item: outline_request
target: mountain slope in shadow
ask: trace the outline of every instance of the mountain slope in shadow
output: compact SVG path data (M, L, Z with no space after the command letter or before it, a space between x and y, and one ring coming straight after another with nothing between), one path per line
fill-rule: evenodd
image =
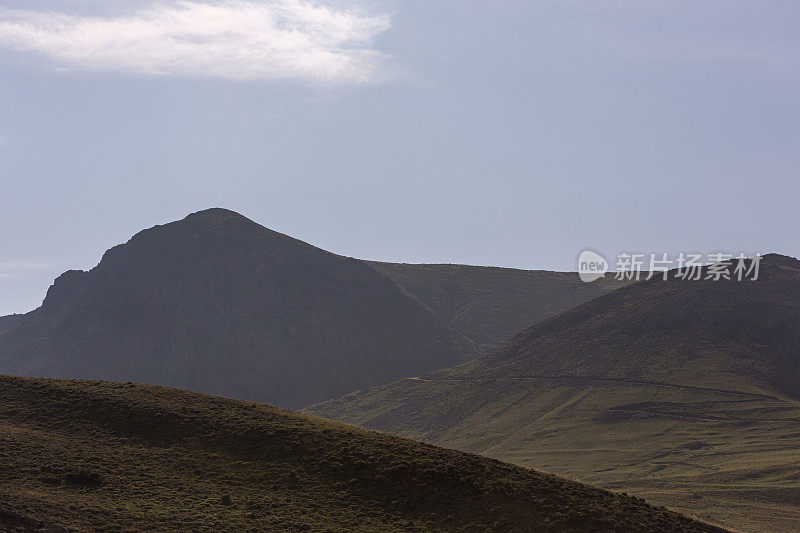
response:
M239 531L521 531L632 531L679 532L719 531L714 528L636 499L484 458L360 429L272 407L148 385L0 377L0 508L0 530L23 530L25 525L51 524L76 530Z
M8 318L0 336L0 372L32 376L139 381L174 386L220 395L267 402L288 407L299 407L358 389L446 367L471 358L472 348L444 325L424 306L401 291L391 280L359 260L332 254L263 227L238 214L224 209L211 209L190 215L183 220L141 231L128 242L110 249L91 271L68 271L55 281L40 308L26 315Z
M486 455L647 497L653 501L743 530L792 530L800 523L800 456L795 452L800 446L800 280L800 260L771 254L763 259L757 281L685 281L677 279L643 281L607 294L528 329L495 353L447 370L353 394L309 408L312 413Z
M0 316L0 334L10 329L17 324L23 315L10 315L6 316Z
M577 273L448 264L414 264L367 262L372 266L389 277L410 294L431 309L442 321L473 342L479 352L488 353L498 348L529 327L596 297L631 283L614 279L611 275L590 283L581 282Z

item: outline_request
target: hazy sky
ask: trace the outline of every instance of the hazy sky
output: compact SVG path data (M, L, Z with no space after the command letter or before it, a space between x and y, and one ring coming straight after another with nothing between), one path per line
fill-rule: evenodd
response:
M305 0L195 1L0 0L0 315L36 308L54 277L64 269L94 267L104 251L142 229L215 205L236 210L264 225L335 252L363 258L412 262L444 262L572 270L579 251L588 246L613 256L617 251L776 251L799 256L800 129L800 3L783 1L632 1L414 0L315 3Z

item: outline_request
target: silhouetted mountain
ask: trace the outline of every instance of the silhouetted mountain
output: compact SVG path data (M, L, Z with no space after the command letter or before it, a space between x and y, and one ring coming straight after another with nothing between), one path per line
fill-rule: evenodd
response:
M607 292L632 282L616 280L611 276L588 283L582 282L576 273L447 264L412 264L368 262L372 266L389 277L410 294L431 309L442 321L473 342L480 352L487 353L506 343L515 335L535 324Z
M9 315L0 317L0 334L14 326L19 320L23 315Z
M0 530L58 531L64 526L79 531L448 531L624 531L689 532L718 530L664 509L651 507L643 501L489 459L363 430L271 407L148 385L0 377L0 459Z
M648 497L653 501L743 530L791 530L800 522L800 479L796 476L800 466L800 385L800 260L771 254L762 260L758 281L686 281L678 279L642 281L604 295L528 329L498 351L448 370L371 389L309 408L313 413L497 458Z
M460 340L425 307L401 291L391 280L359 260L338 256L263 227L232 211L212 209L190 215L183 220L142 231L127 243L108 250L96 267L89 271L67 271L55 281L40 308L17 319L0 336L0 372L33 376L139 381L181 387L214 394L268 402L287 407L300 407L357 389L435 370L467 360L472 354L469 344Z

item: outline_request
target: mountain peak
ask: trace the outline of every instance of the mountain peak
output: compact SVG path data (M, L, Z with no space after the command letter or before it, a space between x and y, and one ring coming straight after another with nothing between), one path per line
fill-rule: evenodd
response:
M235 211L220 207L211 207L191 213L184 218L199 217L210 217L223 218L232 216L246 218L246 217Z
M190 214L184 219L141 231L125 243L108 250L94 269L64 273L51 287L42 306L0 337L0 370L8 373L150 382L297 408L354 390L462 362L471 355L471 348L421 304L403 292L387 277L361 261L336 255L266 228L231 210L215 208Z
M210 229L220 223L227 221L250 226L254 229L264 230L277 233L259 224L239 213L225 208L215 207L194 212L189 214L182 219L165 225L155 227L174 226L182 227L181 226L203 227Z
M793 271L800 270L800 260L790 256L775 253L772 253L762 256L762 262L769 272L774 268L786 270L787 269Z
M207 231L215 228L222 223L231 223L236 225L239 230L248 228L255 231L264 231L280 235L282 235L259 224L239 213L228 209L218 207L214 207L190 213L182 219L162 225L157 225L151 228L143 230L136 234L131 240L136 239L139 235L147 234L155 230L167 230L175 232L178 235L188 232Z

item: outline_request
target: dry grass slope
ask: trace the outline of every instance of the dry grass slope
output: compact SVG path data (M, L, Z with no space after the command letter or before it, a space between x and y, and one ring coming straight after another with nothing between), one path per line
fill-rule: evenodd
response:
M0 377L0 530L24 530L23 518L84 531L177 530L212 531L633 531L711 531L715 529L640 500L488 459L360 429L272 407L148 385Z

